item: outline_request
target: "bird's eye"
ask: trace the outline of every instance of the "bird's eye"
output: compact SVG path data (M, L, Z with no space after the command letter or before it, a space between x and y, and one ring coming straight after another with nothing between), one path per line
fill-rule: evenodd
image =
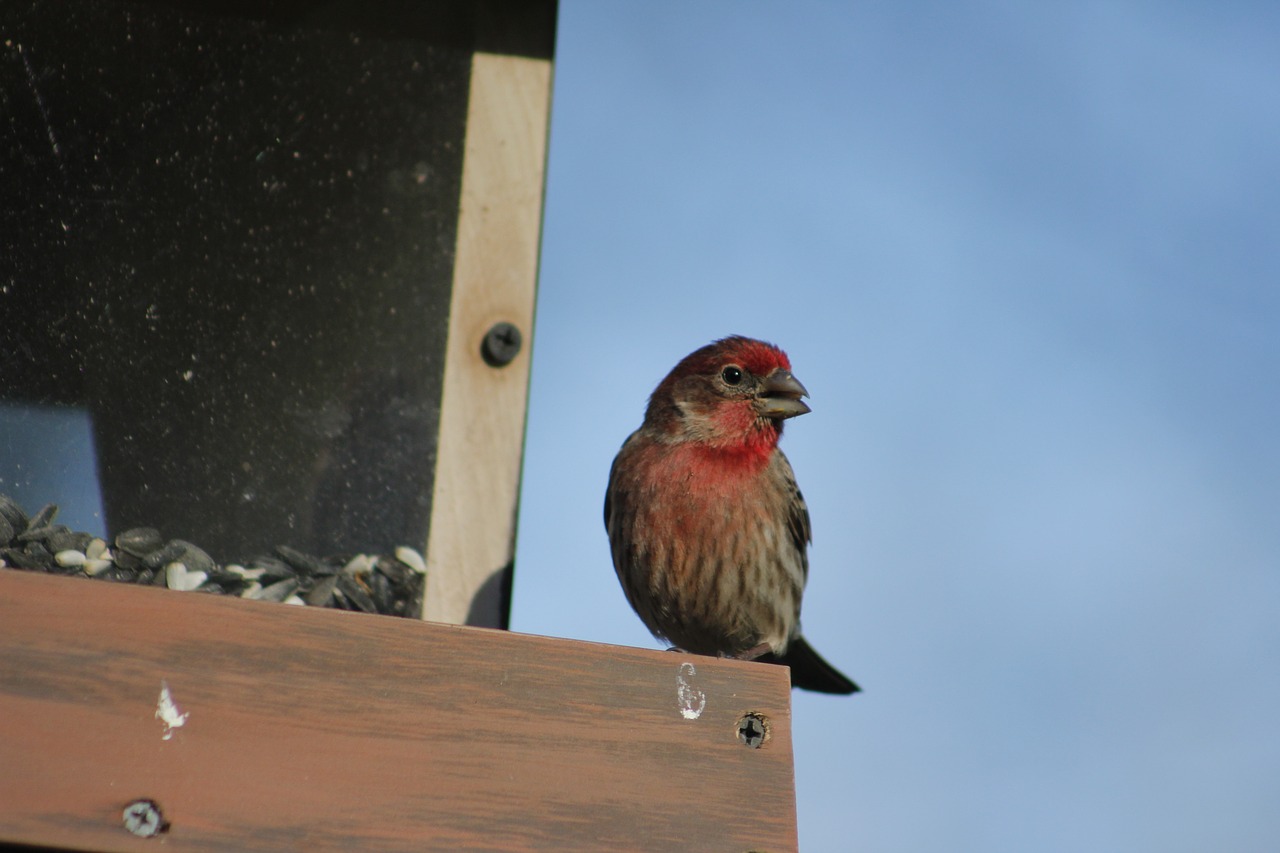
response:
M741 369L735 366L730 365L725 367L721 372L721 378L727 385L734 386L740 384L743 378L743 373Z

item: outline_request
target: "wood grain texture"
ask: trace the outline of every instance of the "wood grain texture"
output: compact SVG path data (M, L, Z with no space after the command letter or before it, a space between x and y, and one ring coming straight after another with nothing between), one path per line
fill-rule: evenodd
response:
M446 622L506 626L506 603L502 591L512 563L527 401L551 86L550 61L479 53L473 57L452 299L427 562L429 570L423 618ZM512 323L523 333L523 347L513 363L491 368L481 357L481 344L488 329L500 320Z
M780 667L513 634L506 632L281 605L0 570L0 841L100 850L620 850L778 851L796 849L788 672ZM172 826L162 840L133 838L121 828L123 806L140 796L157 800ZM736 724L745 711L760 712L771 722L771 737L756 750L737 739ZM187 721L166 740L155 708L165 682ZM678 689L680 676L706 699L700 716L685 718Z

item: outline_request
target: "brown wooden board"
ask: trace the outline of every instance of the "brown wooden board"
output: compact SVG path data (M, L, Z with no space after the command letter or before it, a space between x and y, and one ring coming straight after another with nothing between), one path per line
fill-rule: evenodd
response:
M788 673L781 667L342 612L262 603L0 570L0 841L99 850L795 850L796 842ZM156 801L170 827L160 838L140 839L123 829L122 810L139 797ZM746 711L766 717L770 735L758 749L745 745L737 729ZM168 725L157 713L165 686L175 705Z

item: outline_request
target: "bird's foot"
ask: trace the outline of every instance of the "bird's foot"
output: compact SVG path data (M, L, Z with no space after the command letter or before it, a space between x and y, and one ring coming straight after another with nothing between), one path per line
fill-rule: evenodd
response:
M769 643L763 643L736 654L723 654L720 656L728 658L749 661L753 661L758 659L763 656L773 653L773 649Z

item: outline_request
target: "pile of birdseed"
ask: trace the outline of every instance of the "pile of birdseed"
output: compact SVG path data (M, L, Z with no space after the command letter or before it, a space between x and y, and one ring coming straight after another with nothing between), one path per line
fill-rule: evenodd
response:
M244 563L220 566L200 547L180 539L165 540L155 528L134 528L118 534L112 542L54 523L59 508L51 503L29 517L14 500L0 493L0 567L75 576L288 603L420 618L426 571L425 563L418 551L402 545L392 555L368 555L316 557L281 544L273 554L257 557Z

